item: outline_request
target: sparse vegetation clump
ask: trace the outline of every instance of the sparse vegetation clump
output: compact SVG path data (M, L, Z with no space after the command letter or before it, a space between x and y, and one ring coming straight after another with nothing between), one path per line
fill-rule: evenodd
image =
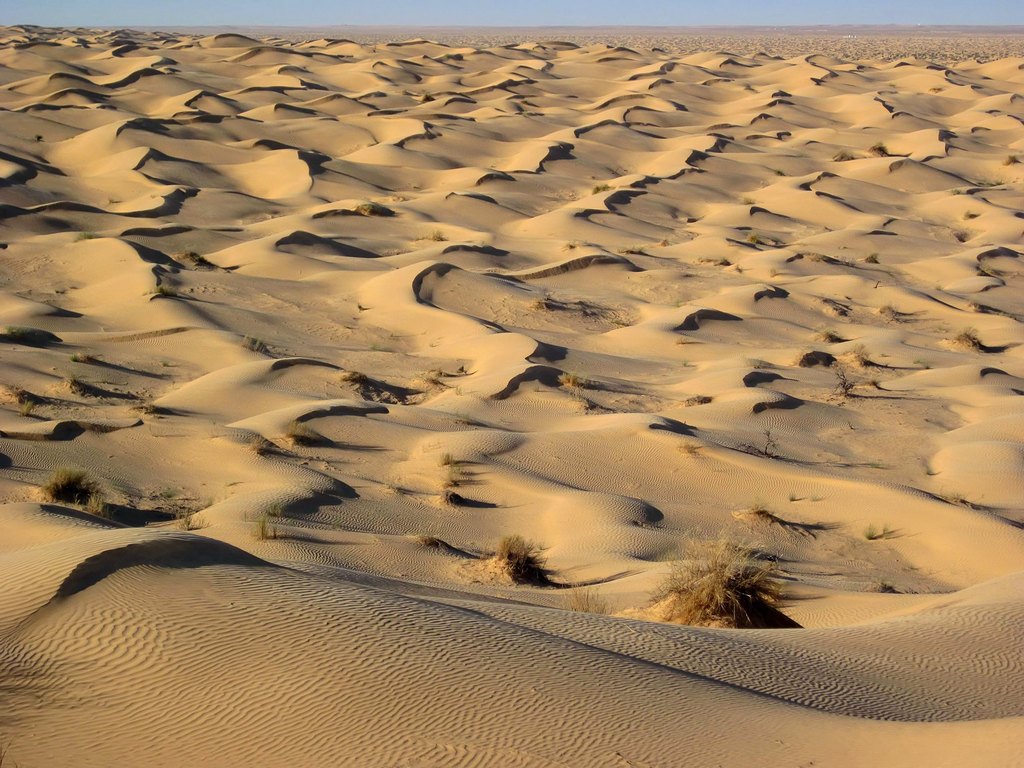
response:
M611 612L607 601L603 599L593 587L577 587L569 590L567 598L567 605L570 611L584 613L600 614L605 615Z
M196 510L186 509L177 513L176 518L176 524L178 528L184 531L192 531L199 530L207 526L207 522Z
M500 571L512 581L521 584L546 585L550 583L545 565L545 561L538 546L517 535L511 535L503 538L500 542L493 558Z
M663 620L686 625L738 629L795 627L800 626L781 611L783 602L782 587L772 564L754 560L752 551L724 540L691 546L686 560L675 563L665 580L653 595L653 607Z
M434 229L417 239L419 240L437 242L444 242L448 241L448 238L442 230L438 229Z
M851 378L845 366L839 364L832 366L832 371L835 378L833 389L833 396L841 402L843 402L850 397L855 386L855 382Z
M249 336L245 336L242 341L242 347L252 352L259 354L269 354L269 349L265 342L257 338Z
M251 451L258 456L265 456L271 454L276 450L276 446L271 441L259 434L254 434L248 441L248 446Z
M576 391L584 389L586 385L586 381L581 377L572 373L564 372L559 375L558 380L559 385L572 391Z
M609 191L613 188L607 184L598 184L593 187L592 192L594 195Z
M375 202L368 202L359 205L354 209L357 214L366 217L391 217L396 214L393 210L385 206Z
M848 151L843 150L836 153L833 157L833 161L838 162L844 162L851 161L855 159L854 155Z
M366 384L370 381L366 374L356 371L348 370L339 374L339 380L342 382L352 384L356 386L361 386Z
M99 483L83 470L70 468L62 468L53 472L42 486L42 491L47 500L54 502L84 505L88 504L92 496L103 497Z
M962 349L975 351L979 351L984 347L975 328L965 328L956 335L951 341L953 345Z
M305 423L297 420L290 423L285 432L284 437L292 444L296 446L310 446L318 444L322 440L322 436Z
M870 147L868 151L873 155L877 157L890 157L890 152L884 143L876 143Z
M69 393L82 397L90 396L96 394L96 390L89 384L83 381L74 375L67 375L61 382L61 387Z
M193 251L186 251L177 255L177 260L183 263L193 269L215 269L215 265L201 255Z
M261 541L278 539L280 536L279 528L271 522L272 518L268 513L264 513L257 518L254 527L254 535L256 539Z
M864 538L869 541L881 540L891 538L895 532L887 525L883 525L881 529L873 524L869 524L864 531Z
M1019 155L1012 154L1008 155L1004 162L1004 166L1011 166L1019 164L1021 161Z

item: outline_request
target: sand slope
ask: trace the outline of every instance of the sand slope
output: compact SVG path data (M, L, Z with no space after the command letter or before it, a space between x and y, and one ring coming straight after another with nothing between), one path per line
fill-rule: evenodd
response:
M0 33L0 613L0 738L19 765L118 765L129 753L148 765L635 765L1006 765L1020 759L1024 535L1024 300L1021 293L1024 184L1024 58L957 64L702 52L682 57L630 48L542 41L480 49L417 41L387 44L13 28ZM650 593L690 542L727 535L777 562L799 630L713 631L643 621ZM541 545L557 587L517 586L495 577L485 559L505 534L521 534ZM39 487L59 467L84 468L102 485L106 518L42 499ZM589 585L614 616L569 611L571 585Z

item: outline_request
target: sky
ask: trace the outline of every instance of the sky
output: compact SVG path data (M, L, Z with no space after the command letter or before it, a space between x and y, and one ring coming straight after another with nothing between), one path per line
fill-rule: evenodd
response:
M34 24L52 26L194 26L206 25L279 26L396 25L407 26L490 26L627 25L650 26L874 24L973 24L977 25L1024 24L1024 0L848 0L839 3L826 0L380 0L374 1L285 0L0 0L0 24Z

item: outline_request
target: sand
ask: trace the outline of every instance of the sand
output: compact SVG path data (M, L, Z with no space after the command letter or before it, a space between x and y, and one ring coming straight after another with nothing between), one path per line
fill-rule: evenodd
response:
M17 766L411 766L1024 765L1024 330L1024 97L1024 57L989 60L977 39L951 38L947 63L880 56L855 60L806 44L801 54L686 53L563 41L480 47L415 40L391 43L11 27L0 29L0 739ZM776 565L795 629L728 630L659 623L650 597L691 543L727 537ZM489 560L502 538L516 533L540 546L553 586L512 583ZM54 502L41 488L62 468L84 470L100 489L92 501Z

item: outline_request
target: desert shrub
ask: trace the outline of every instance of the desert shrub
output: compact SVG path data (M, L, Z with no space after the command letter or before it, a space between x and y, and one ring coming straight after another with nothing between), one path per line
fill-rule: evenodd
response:
M526 584L545 585L550 583L545 565L545 561L538 546L518 535L510 535L502 539L494 556L495 561L503 573L509 577L513 582Z
M101 489L97 481L86 472L82 470L69 468L62 468L53 472L42 486L42 491L48 500L55 502L78 504L87 504L92 496L101 496Z
M978 351L982 349L983 345L977 332L974 328L965 328L956 335L951 341L952 344L963 349Z
M782 603L782 587L772 564L754 560L751 551L725 540L691 546L687 560L677 562L653 596L654 603L663 618L671 622L696 626L731 628L773 628L799 626L780 611Z

